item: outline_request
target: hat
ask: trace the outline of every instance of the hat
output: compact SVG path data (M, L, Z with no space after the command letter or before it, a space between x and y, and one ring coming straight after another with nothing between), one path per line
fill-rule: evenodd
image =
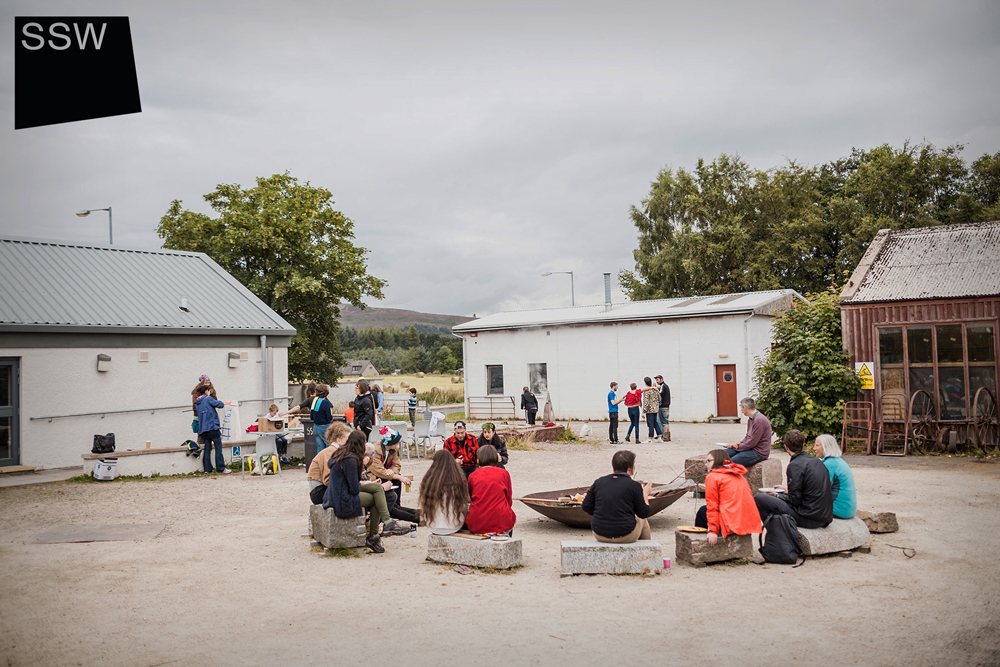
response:
M460 420L455 422L454 427L457 428L459 427L466 428L466 425L464 421Z
M199 382L204 383L208 382L210 383L211 381L208 375L201 375L199 378Z
M659 379L663 379L663 376L660 374L658 374L654 376L654 378Z

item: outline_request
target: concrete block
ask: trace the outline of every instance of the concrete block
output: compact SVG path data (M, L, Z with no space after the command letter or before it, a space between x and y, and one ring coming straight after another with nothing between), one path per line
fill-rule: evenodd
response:
M771 487L782 484L783 480L782 464L779 460L769 458L750 467L745 477L751 488L751 493L757 493L761 487Z
M653 540L642 540L626 544L612 544L599 542L595 540L561 541L561 555L562 573L567 574L596 574L600 573L619 574L628 574L659 573L663 568L662 544Z
M704 483L707 473L707 468L705 464L705 454L700 456L686 459L684 465L685 478L693 480L699 484Z
M830 525L824 528L812 529L799 528L799 545L804 555L819 555L847 551L870 546L870 533L868 528L862 520L856 517L846 520L834 518Z
M709 563L719 562L743 558L750 558L753 552L753 536L731 534L726 539L721 539L713 546L709 546L707 534L703 533L691 533L675 530L675 559L679 562L697 567L703 567Z
M437 562L467 565L477 567L500 569L508 569L522 565L522 544L520 539L515 538L504 541L496 541L489 539L472 539L447 535L447 536L431 534L428 539L428 549L426 560Z
M348 519L341 519L337 517L332 509L325 509L320 505L311 505L310 510L310 535L325 547L361 547L365 546L366 528L366 519L364 515Z
M889 533L898 531L898 525L896 515L890 512L871 512L862 510L858 510L856 514L857 518L862 520L868 528L871 533Z

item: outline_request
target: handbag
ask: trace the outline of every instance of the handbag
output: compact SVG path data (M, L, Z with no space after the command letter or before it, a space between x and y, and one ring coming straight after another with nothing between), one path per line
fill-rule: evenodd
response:
M97 454L103 454L110 453L115 451L115 436L113 432L105 435L94 435L92 453Z
M192 422L192 429L193 433L199 433L199 421L196 417Z

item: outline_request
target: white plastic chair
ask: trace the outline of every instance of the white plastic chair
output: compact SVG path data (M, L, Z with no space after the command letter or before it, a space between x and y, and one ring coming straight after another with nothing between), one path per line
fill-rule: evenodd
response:
M277 452L276 438L278 434L272 433L258 436L255 446L255 452L252 454L244 454L241 458L241 479L245 479L245 465L247 458L256 459L261 473L261 478L265 477L261 460L262 456L273 455L279 477L281 473L280 459Z
M430 421L417 422L414 433L414 439L416 443L424 442L424 456L428 456L428 451L432 452L436 449L431 442L431 438L441 438L442 444L446 436L446 422L442 418L435 426L434 430L430 432ZM419 457L419 447L417 453Z
M424 445L424 454L426 457L427 451L427 446L430 436L429 426L430 422L426 420L421 421L417 421L415 425L412 440L416 454L419 459L420 453L420 442L423 441ZM408 460L409 458L409 446L407 446Z

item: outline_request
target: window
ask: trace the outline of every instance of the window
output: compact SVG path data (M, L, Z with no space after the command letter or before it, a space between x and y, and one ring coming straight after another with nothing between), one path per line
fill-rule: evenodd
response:
M932 398L935 392L934 385L932 330L930 326L924 327L907 327L907 337L909 376L910 382L910 395L921 390L928 392Z
M885 416L890 419L902 419L905 411L907 402L904 381L903 332L901 326L878 329L879 341L879 361L880 385L883 398L882 404Z
M504 395L503 365L486 365L487 375L487 391L488 395Z
M976 392L983 387L988 388L996 397L996 368L993 325L985 324L969 324L966 328L968 356L969 360L969 399L974 401Z
M548 392L547 383L547 364L543 363L537 364L528 364L528 375L529 381L528 383L530 392L536 396L543 395Z
M938 387L940 395L941 419L964 419L966 415L966 392L962 324L936 326L938 369L939 374Z

